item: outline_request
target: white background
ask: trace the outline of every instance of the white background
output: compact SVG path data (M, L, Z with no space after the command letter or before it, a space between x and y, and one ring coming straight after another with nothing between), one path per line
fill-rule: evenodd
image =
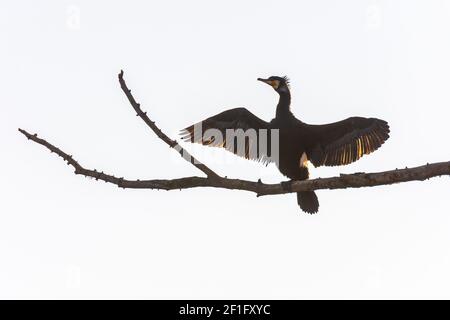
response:
M265 120L273 118L278 96L269 87L256 81L256 77L290 76L294 113L306 123L328 123L355 115L383 118L391 124L391 137L380 150L347 167L312 169L312 177L334 176L343 173L378 171L450 160L449 138L450 78L450 3L444 0L414 1L151 1L28 1L2 1L0 5L1 70L0 117L1 154L0 213L0 298L450 298L450 210L449 177L382 187L318 192L321 206L318 214L311 216L299 211L294 194L258 198L247 192L206 189L176 191L126 190L78 176L62 160L18 134L18 126L37 133L73 155L82 165L133 179L181 177L201 173L181 159L156 137L133 112L117 83L117 74L123 67L126 79L137 100L163 130L175 138L179 129L230 107L244 106ZM225 151L186 146L221 175L274 182L284 179L273 165L266 167L228 155Z

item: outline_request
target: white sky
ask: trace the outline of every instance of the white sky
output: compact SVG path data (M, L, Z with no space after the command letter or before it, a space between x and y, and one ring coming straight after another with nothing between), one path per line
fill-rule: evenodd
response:
M0 195L0 298L450 298L450 229L449 178L364 189L319 191L320 213L311 217L298 209L294 195L257 198L249 193L211 189L172 191L127 190L74 175L72 169L40 146L27 141L17 131L18 126L37 133L76 157L83 165L130 178L166 178L200 174L197 170L176 157L135 115L118 86L117 74L122 67L135 97L161 128L174 138L180 128L231 107L244 106L265 120L273 118L278 95L255 78L286 74L291 77L294 113L306 123L328 123L355 115L383 118L390 123L392 136L380 150L347 167L312 169L312 177L334 176L343 173L378 171L449 160L450 52L450 4L446 0L417 1L169 1L1 1L0 5L1 77L0 111L2 146ZM264 167L215 150L188 146L193 153L223 175L275 183L283 179L274 166Z

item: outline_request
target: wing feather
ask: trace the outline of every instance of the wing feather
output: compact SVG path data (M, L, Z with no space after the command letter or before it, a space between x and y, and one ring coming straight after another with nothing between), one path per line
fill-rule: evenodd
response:
M239 156L249 159L267 163L272 160L266 155L270 153L270 136L269 123L259 118L244 108L236 108L227 110L181 130L182 140L194 143L199 143L208 146L225 148L227 150ZM261 136L259 131L264 129L267 130L268 134L266 143L268 143L267 152L263 152L259 149ZM227 141L227 130L234 130L235 134L240 135L241 141L234 136L233 141ZM214 136L209 138L208 132L212 132ZM216 136L220 136L218 139Z
M389 137L389 126L386 121L374 118L353 117L342 121L325 125L308 125L310 136L313 142L309 149L309 160L316 166L330 166L345 165L360 159L363 155L371 153L380 147Z

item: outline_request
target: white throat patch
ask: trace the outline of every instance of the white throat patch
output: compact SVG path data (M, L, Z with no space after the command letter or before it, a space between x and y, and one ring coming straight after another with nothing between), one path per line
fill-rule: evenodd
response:
M305 152L303 152L300 158L299 163L299 167L307 167L308 165L308 160L307 156Z

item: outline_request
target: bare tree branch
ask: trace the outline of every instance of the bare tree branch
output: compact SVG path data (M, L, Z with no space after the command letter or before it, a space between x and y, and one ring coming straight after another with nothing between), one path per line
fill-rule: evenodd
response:
M185 189L197 187L211 187L238 190L243 190L256 193L258 196L282 194L293 192L326 189L338 189L368 187L412 181L422 181L434 177L444 175L450 175L450 161L430 164L413 168L397 169L389 171L374 173L368 173L342 174L338 177L323 178L301 181L293 181L291 187L288 191L281 183L275 184L265 184L258 182L237 179L223 178L222 177L208 178L192 176L177 179L131 180L120 178L94 170L87 169L83 167L70 155L45 140L33 135L22 129L18 130L29 139L45 147L62 158L75 169L75 173L107 182L117 185L123 188L146 189L162 189L166 190Z
M337 189L369 187L412 181L422 181L437 176L450 175L450 161L423 165L418 167L392 170L383 172L369 173L342 174L338 177L323 178L301 181L293 181L288 189L282 183L272 184L265 184L258 180L257 182L238 179L231 179L218 176L215 172L199 161L190 154L176 142L163 133L141 108L132 95L123 78L123 70L119 75L119 80L121 87L135 111L154 132L157 136L171 147L175 149L189 162L208 176L202 177L193 176L175 179L132 180L121 178L95 170L84 168L70 155L43 139L22 129L17 129L29 139L45 147L60 157L75 169L75 174L81 175L114 184L122 188L143 189L161 189L166 190L185 189L199 187L210 187L253 192L258 196L282 194L294 192L328 189Z

